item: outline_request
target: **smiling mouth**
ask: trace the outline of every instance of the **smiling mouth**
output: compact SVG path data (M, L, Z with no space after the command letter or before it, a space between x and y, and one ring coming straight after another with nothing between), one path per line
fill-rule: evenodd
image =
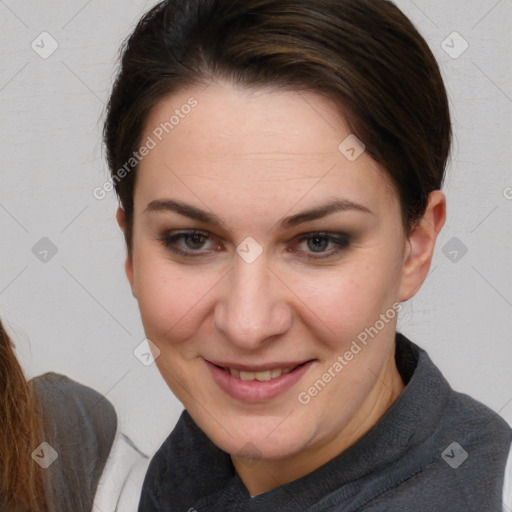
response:
M284 374L288 374L307 362L300 364L285 368L276 368L260 371L248 371L240 370L236 368L225 367L214 365L223 370L235 378L244 381L269 381L277 378Z
M258 364L253 363L249 365L227 360L222 361L218 360L214 362L205 359L206 364L216 385L227 395L233 399L247 403L262 403L273 399L285 393L298 383L315 363L316 359L307 360L262 362Z

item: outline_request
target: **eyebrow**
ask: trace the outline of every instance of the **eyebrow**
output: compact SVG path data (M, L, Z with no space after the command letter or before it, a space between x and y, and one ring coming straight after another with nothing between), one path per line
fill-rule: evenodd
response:
M358 211L371 214L374 214L370 209L363 205L346 199L337 199L327 203L285 218L278 222L281 229L287 229L309 221L316 220L337 212L348 211ZM227 231L231 231L221 219L217 215L189 204L170 199L158 199L150 202L146 207L143 213L167 211L174 212L186 217L205 223L219 226L223 228Z

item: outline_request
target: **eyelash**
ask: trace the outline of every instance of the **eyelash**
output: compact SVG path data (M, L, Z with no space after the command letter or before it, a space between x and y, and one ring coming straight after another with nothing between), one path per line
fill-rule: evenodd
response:
M349 236L343 233L337 233L335 237L333 233L319 232L312 232L301 235L297 243L317 238L326 239L336 245L335 249L330 251L325 256L300 256L308 260L318 260L330 258L345 249L349 245L350 241ZM205 232L193 230L189 231L184 231L173 234L168 234L158 239L163 246L169 250L182 257L189 258L197 258L205 255L197 251L184 251L172 245L181 239L196 235L205 237L204 243L212 238Z

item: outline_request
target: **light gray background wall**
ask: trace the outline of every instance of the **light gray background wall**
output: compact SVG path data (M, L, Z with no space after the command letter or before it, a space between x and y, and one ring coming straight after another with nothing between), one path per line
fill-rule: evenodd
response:
M180 415L181 406L162 381L155 366L144 367L132 352L144 338L137 307L123 273L124 245L114 217L117 200L111 192L103 201L93 198L93 190L104 183L108 174L100 146L101 118L111 84L119 46L138 18L154 1L98 0L0 0L1 187L0 192L0 313L17 344L19 356L29 377L48 371L61 372L104 393L117 408L123 429L148 453L157 449ZM418 295L404 307L399 328L427 350L454 387L482 401L512 422L512 229L511 122L512 94L510 57L512 20L512 0L459 0L445 1L401 0L397 2L429 42L441 66L450 95L454 125L455 143L445 188L448 199L448 221L440 236L430 275ZM53 243L38 242L45 236ZM48 57L53 44L59 47Z

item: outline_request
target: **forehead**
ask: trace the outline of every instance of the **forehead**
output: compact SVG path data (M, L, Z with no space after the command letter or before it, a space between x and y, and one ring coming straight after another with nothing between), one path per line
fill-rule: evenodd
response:
M269 89L242 89L220 82L179 91L166 97L155 106L146 120L142 141L152 140L152 148L139 164L136 191L136 200L148 202L160 196L195 195L199 197L225 196L237 199L239 203L265 201L267 209L273 205L281 209L289 203L304 198L302 204L306 205L326 196L340 195L351 200L373 205L373 209L397 200L385 172L364 152L353 161L339 149L340 143L352 135L350 129L332 101L315 93Z

